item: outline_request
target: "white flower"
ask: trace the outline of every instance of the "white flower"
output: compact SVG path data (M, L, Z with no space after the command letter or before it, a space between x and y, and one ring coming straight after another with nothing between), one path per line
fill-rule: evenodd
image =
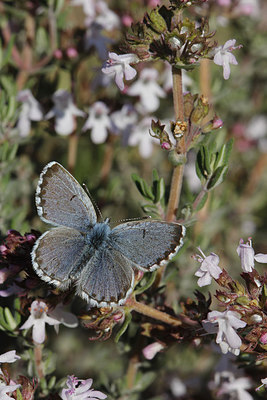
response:
M262 385L259 386L254 390L258 391L261 387L265 386L265 389L267 389L267 378L263 378L262 380L261 378Z
M185 396L187 393L187 389L185 385L180 378L176 377L175 377L171 380L170 385L170 389L175 399L181 397Z
M105 399L107 396L103 393L99 391L95 391L94 389L90 389L92 385L93 380L91 379L84 380L78 379L74 376L68 376L66 384L67 386L68 387L63 389L60 396L62 400L84 400L89 399L94 400L101 399Z
M267 117L264 115L255 115L249 122L246 126L245 132L245 136L249 139L256 139L254 140L260 139L266 136L267 132Z
M241 266L243 271L247 273L248 272L252 272L252 271L254 267L254 260L255 260L260 263L267 263L267 254L265 254L259 253L255 255L255 252L252 246L252 242L251 238L248 238L248 242L245 244L243 240L244 239L240 239L239 245L237 248L237 253L241 260Z
M237 65L238 63L235 57L232 53L232 51L241 47L242 46L238 46L234 47L236 41L235 39L231 39L226 42L223 46L219 46L218 48L215 48L214 63L218 65L223 66L223 75L225 80L229 79L230 75L230 64Z
M97 0L72 0L72 5L77 6L82 6L84 13L86 17L85 22L86 27L90 27L94 23L98 24L103 28L109 31L113 30L114 28L118 28L120 25L120 19L116 13L109 9L109 8L105 1Z
M202 256L196 255L193 257L198 260L197 261L201 263L201 265L198 270L195 274L195 276L199 277L197 284L201 287L211 284L212 278L216 279L220 278L219 277L222 272L221 268L218 266L219 262L219 258L215 253L211 253L207 258L200 248L198 248Z
M21 358L20 356L16 355L16 351L14 350L10 350L12 351L9 351L0 355L0 364L3 363L12 363L16 361ZM0 369L0 374L2 374L1 367Z
M32 335L33 341L40 344L44 342L45 338L45 324L47 323L50 325L56 325L60 323L60 321L47 315L48 308L46 303L36 300L31 303L31 314L24 324L19 329L28 329L33 327Z
M104 1L96 0L95 3L95 15L93 18L89 16L86 18L85 22L86 26L90 26L93 22L99 25L103 28L108 31L112 31L112 30L120 27L120 19L116 13L109 9L108 5Z
M246 326L245 322L240 320L240 316L237 312L231 311L226 311L222 312L216 311L208 312L207 321L213 324L218 324L218 328L216 340L216 343L220 345L222 353L225 354L229 351L238 356L240 349L242 342L235 330L236 329L242 328Z
M250 120L246 126L244 134L249 140L257 141L258 149L262 152L267 152L267 117L264 115L256 115Z
M108 114L109 112L109 108L103 102L99 101L92 105L89 111L89 116L82 129L84 131L91 129L91 138L93 143L97 144L104 143L108 135L108 131L111 127L111 122L110 118Z
M16 361L21 358L20 356L16 355L16 351L14 350L10 350L12 351L9 351L0 355L0 363L12 363Z
M57 333L58 333L59 327L60 322L61 324L69 328L74 328L78 326L78 320L76 316L70 312L66 311L65 310L63 304L58 304L53 310L49 312L49 316L58 321L59 323L59 324L55 324L54 327Z
M136 63L139 61L138 57L134 54L129 54L117 55L116 53L110 52L109 54L109 58L106 63L102 69L103 74L111 75L115 77L115 82L120 89L120 90L124 90L124 84L123 79L130 80L135 77L137 73L135 69L130 66L131 63Z
M70 135L74 130L76 126L75 120L74 116L79 116L84 117L86 114L75 106L73 102L71 94L67 91L62 89L58 89L53 95L54 107L50 110L46 116L46 119L51 119L49 118L55 117L55 131L60 135Z
M13 392L21 386L22 385L11 384L13 385L7 385L3 383L5 382L1 382L0 385L0 399L3 400L14 400L14 397L10 397L7 393L11 393Z
M21 137L25 137L29 135L31 128L31 121L40 121L43 117L43 113L40 104L33 96L29 89L21 90L17 95L17 101L22 102L22 106L20 111L18 120L17 125L18 130Z
M153 144L156 143L158 144L158 141L155 139L149 134L149 130L151 126L151 121L152 117L145 117L136 125L135 125L133 129L130 137L128 143L131 146L136 146L138 145L141 157L146 158L150 157L152 153L153 149Z
M124 141L129 134L130 134L134 125L136 124L137 120L137 114L134 108L131 104L125 104L121 109L112 113L110 117L116 133L121 133Z
M158 342L154 342L144 348L142 351L143 354L146 359L151 360L155 357L155 355L163 349L164 349L164 346Z
M147 112L152 112L158 109L160 103L159 98L164 98L166 95L163 89L158 85L156 81L158 77L158 72L154 69L150 68L146 68L141 71L139 79L134 83L131 86L127 91L127 94L131 96L140 96L140 100L142 109L143 110L143 114Z
M253 397L246 390L252 387L251 382L248 378L244 377L240 377L228 382L223 382L217 394L219 396L226 394L233 396L237 400L253 400Z
M83 11L86 16L90 16L94 17L95 15L95 0L72 0L71 3L71 5L76 6L81 6L83 7Z

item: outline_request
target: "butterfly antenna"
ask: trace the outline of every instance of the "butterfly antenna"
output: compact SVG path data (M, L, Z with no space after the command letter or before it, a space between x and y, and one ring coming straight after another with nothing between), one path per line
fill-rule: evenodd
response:
M95 209L98 213L101 219L103 220L103 216L97 204L94 199L91 195L87 186L83 182L82 186L92 203Z
M139 221L142 220L151 219L151 216L142 216L144 217L140 217L132 218L124 219L116 221L111 221L115 223L121 222L119 223L124 222L137 221L135 220Z

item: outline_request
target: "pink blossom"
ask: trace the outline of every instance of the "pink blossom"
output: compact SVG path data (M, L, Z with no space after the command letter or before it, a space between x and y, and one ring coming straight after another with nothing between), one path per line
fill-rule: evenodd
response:
M147 346L142 350L144 357L149 360L152 360L158 352L160 352L164 347L163 345L158 342L154 342Z
M72 47L68 48L67 47L66 53L67 57L71 59L74 58L76 58L78 56L78 52L76 48Z
M60 49L56 49L53 54L55 55L53 56L57 59L62 59L63 55L62 51Z
M79 400L77 399L83 400L90 399L92 400L105 399L107 396L103 393L99 391L95 391L95 390L91 388L93 381L92 379L83 380L79 379L74 376L68 376L66 384L67 388L63 389L60 396L62 400Z
M129 27L130 27L133 22L133 18L129 15L123 15L122 18L122 22L124 26Z

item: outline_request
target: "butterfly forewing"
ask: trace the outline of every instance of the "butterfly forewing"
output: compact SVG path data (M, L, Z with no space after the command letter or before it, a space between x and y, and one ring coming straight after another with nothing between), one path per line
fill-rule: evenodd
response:
M113 249L105 248L105 249L97 251L83 270L80 278L77 282L77 293L93 306L113 306L119 304L123 304L132 289L134 280L133 264L128 260L119 252Z
M67 289L71 283L70 276L71 272L80 261L85 245L83 236L77 231L73 229L65 227L57 227L45 232L36 242L32 252L32 257L33 267L37 274L44 280L62 289Z
M185 233L185 229L182 225L175 223L170 223L158 221L133 221L125 223L119 225L112 230L109 240L113 248L121 252L126 258L130 260L138 267L146 271L153 270L164 264L176 254L183 243L182 239Z
M40 176L36 192L36 203L39 216L46 222L56 225L61 225L76 229L82 232L86 232L97 220L94 208L89 198L80 185L66 169L56 162L50 162L44 169Z

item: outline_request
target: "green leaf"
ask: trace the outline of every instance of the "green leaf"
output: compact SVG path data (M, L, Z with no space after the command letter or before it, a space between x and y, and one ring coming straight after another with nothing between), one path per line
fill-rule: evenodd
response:
M146 204L142 206L143 211L147 214L153 217L159 217L158 207L156 205Z
M1 77L0 75L0 80L1 84L6 92L7 92L9 96L16 96L16 90L15 83L11 78L4 75L2 75Z
M160 179L157 183L155 198L155 203L157 203L164 199L165 191L165 183L163 178L160 178Z
M19 389L17 389L16 392L16 399L19 400L23 400L23 398L21 393Z
M206 181L207 180L207 176L205 166L205 154L204 147L202 146L199 151L197 155L196 164L196 172L200 180L203 180L203 177Z
M218 167L214 172L210 178L207 185L207 190L209 190L213 189L217 186L222 183L226 175L228 168L228 166L221 166L223 167Z
M141 373L142 372L138 373L135 386L135 390L140 391L140 392L145 390L147 387L151 385L154 380L155 380L157 375L156 372L149 372L145 373L143 372Z
M141 286L134 291L135 295L136 295L140 294L144 292L150 287L151 287L154 282L156 277L157 271L153 271L153 272L149 274L150 275L146 274L150 277L149 278L146 283L142 286Z
M148 198L146 199L154 201L154 196L151 189L145 181L136 174L132 174L132 178L135 183L137 187L137 188L143 197Z
M203 146L204 159L204 163L206 174L209 176L212 172L212 166L211 168L212 162L212 155L208 147L209 146Z
M51 390L55 385L56 381L56 377L54 376L52 376L48 382L48 389Z
M57 16L60 13L64 6L65 0L56 0L55 9L54 7L55 13Z
M145 191L145 197L153 201L154 201L155 197L150 186L147 184L145 180L143 180L143 183Z
M222 147L216 158L216 161L214 167L216 168L220 166L224 166L228 164L229 159L233 146L234 141L232 137L226 144L225 143Z
M127 329L132 319L132 316L130 312L128 312L125 314L125 318L123 323L120 329L117 333L114 340L117 344L120 338L124 333Z
M208 193L204 193L206 194L204 195L196 208L196 212L197 211L201 210L204 206L208 198Z
M9 308L7 307L5 307L4 312L5 317L7 324L8 322L9 330L14 331L17 326L16 322Z
M16 35L12 34L10 39L8 43L8 45L3 55L1 66L1 68L5 66L9 61L11 56L12 48L14 44L15 40L15 36Z
M3 307L0 307L0 324L4 329L5 330L9 330L9 326L6 321L5 318L4 311Z

